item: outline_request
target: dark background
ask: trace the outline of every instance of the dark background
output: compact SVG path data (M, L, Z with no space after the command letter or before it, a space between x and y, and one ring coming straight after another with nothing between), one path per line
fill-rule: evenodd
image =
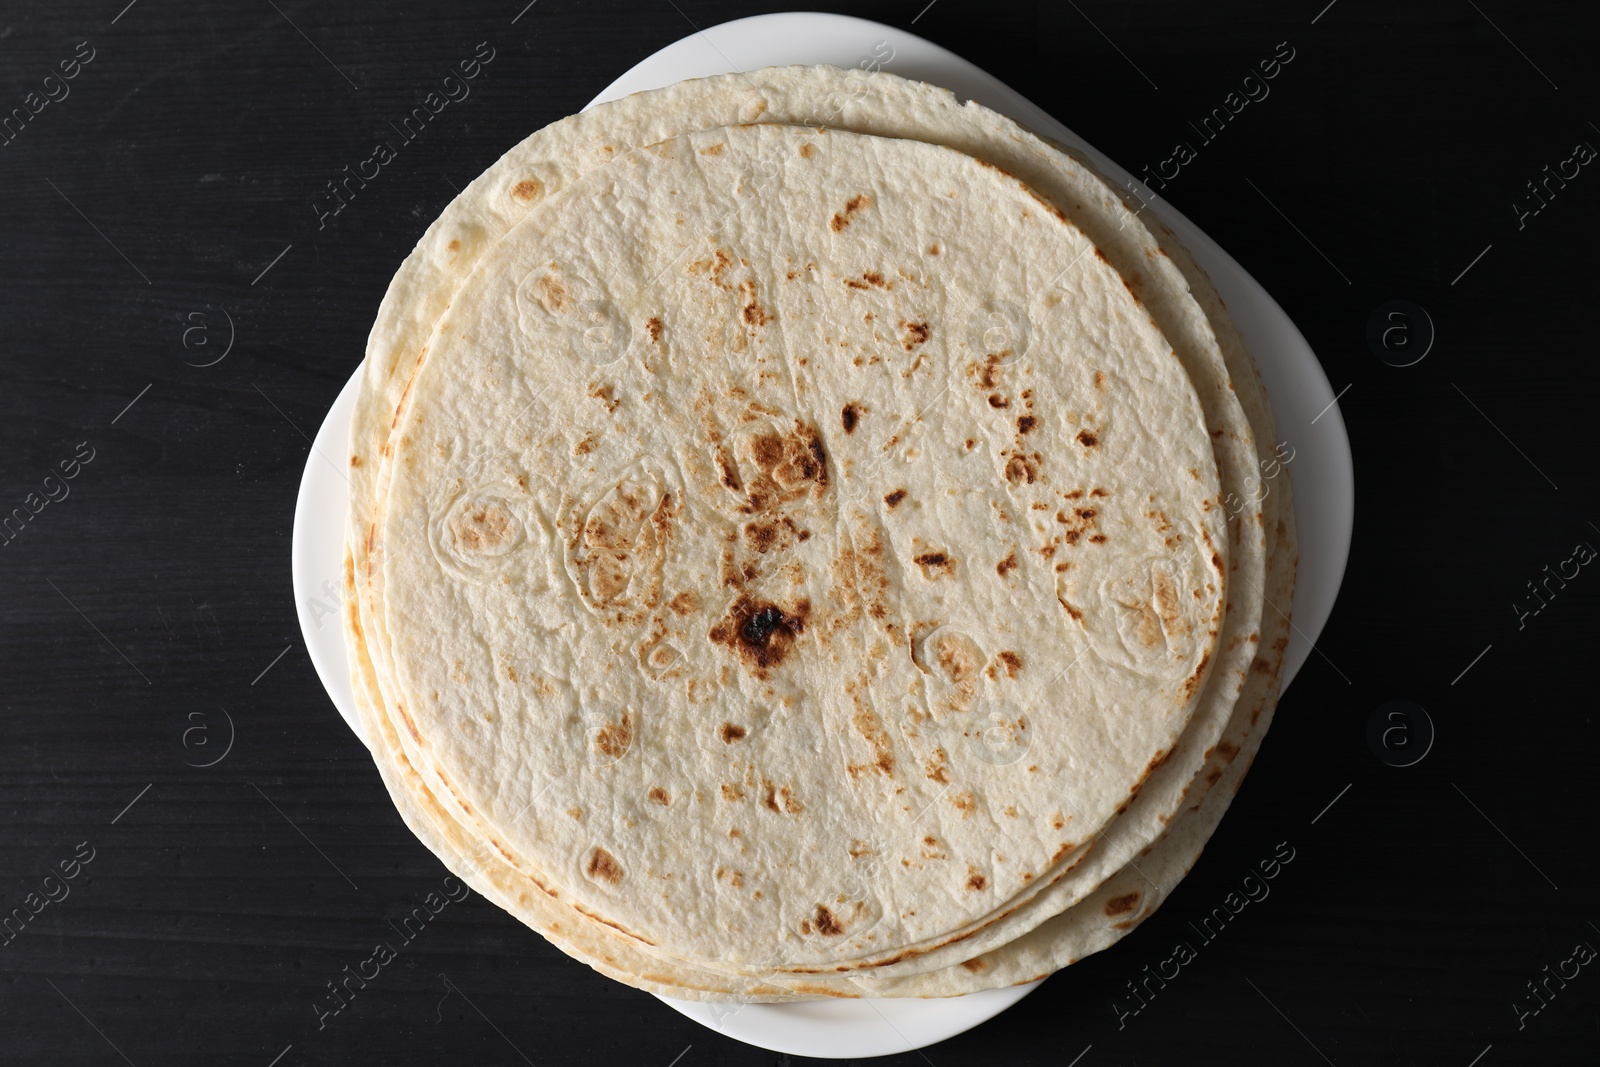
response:
M84 40L96 56L0 155L0 514L8 514L87 441L95 457L0 555L0 912L10 912L85 840L95 858L0 954L0 1063L240 1065L282 1064L775 1063L788 1058L737 1044L569 960L480 898L450 907L347 1009L318 1030L312 1004L446 874L400 823L366 754L332 708L306 656L290 590L290 529L309 439L357 362L386 282L428 223L469 180L533 129L578 109L621 71L696 28L778 7L699 0L555 1L479 3L137 2L16 6L0 17L0 112L10 111ZM1590 164L1520 228L1512 205L1541 170L1600 140L1591 3L1437 2L1022 3L908 0L847 9L927 36L995 73L1133 171L1156 161L1282 40L1297 58L1166 193L1262 281L1308 336L1341 399L1356 460L1359 520L1341 599L1234 807L1198 866L1161 912L1114 949L1068 969L996 1021L896 1062L1068 1064L1202 1064L1593 1064L1600 1058L1600 964L1588 965L1520 1028L1513 1004L1583 941L1598 947L1594 676L1600 577L1588 566L1520 625L1513 603L1584 541L1597 546L1595 268L1600 169ZM323 231L310 204L482 40L498 51L466 102L452 105ZM1119 1030L1112 1002L1283 841L1296 858L1194 963ZM1395 298L1425 306L1439 337L1420 365L1388 367L1364 340L1373 310ZM1373 709L1399 698L1428 709L1438 738L1420 764L1388 767L1366 740ZM191 312L232 315L238 341L225 362L184 342ZM227 759L199 770L226 738L225 708L237 731Z

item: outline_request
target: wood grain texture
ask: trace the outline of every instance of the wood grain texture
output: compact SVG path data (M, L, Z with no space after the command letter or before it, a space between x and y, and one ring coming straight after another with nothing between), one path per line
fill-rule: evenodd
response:
M786 1061L725 1039L570 961L477 897L449 906L409 939L396 927L447 873L401 826L365 753L332 710L301 645L289 581L290 524L308 440L356 363L388 277L453 193L529 131L576 109L631 64L694 29L779 6L687 0L544 1L486 4L135 3L111 2L8 11L0 20L0 118L88 41L94 58L0 150L0 515L10 514L86 443L94 456L0 553L0 918L21 907L86 841L94 856L0 951L0 1062L22 1064L482 1064L624 1062L689 1067ZM1513 205L1581 140L1598 147L1593 6L1575 3L1321 3L911 3L850 4L854 13L916 30L994 72L1136 173L1186 139L1200 147L1165 194L1263 281L1306 334L1338 391L1356 454L1360 521L1340 603L1217 839L1166 908L1112 951L1070 968L995 1022L898 1062L1066 1064L1192 1063L1473 1063L1594 1063L1600 1034L1600 972L1592 965L1533 1000L1529 990L1585 941L1600 948L1593 754L1600 745L1590 680L1600 579L1590 567L1533 595L1582 541L1598 547L1592 237L1600 220L1600 172L1542 186L1544 209L1521 218ZM497 50L466 100L448 107L322 229L314 203L482 40ZM1413 768L1385 767L1366 745L1368 716L1392 698L1421 703L1439 728L1434 750ZM1439 338L1422 364L1397 370L1367 350L1368 316L1394 298L1427 307ZM1213 142L1199 146L1196 124L1285 40L1296 58ZM1270 888L1208 943L1193 930L1282 841L1296 851ZM399 954L321 1029L314 1003L383 941ZM226 309L238 339L221 363L185 329ZM1175 979L1143 984L1180 940L1197 950Z

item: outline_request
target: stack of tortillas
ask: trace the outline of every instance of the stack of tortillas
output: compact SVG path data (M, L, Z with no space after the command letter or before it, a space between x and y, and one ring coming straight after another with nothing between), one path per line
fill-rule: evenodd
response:
M1289 494L1261 381L1213 286L1167 231L1074 158L990 110L886 73L791 67L692 81L602 105L539 130L484 173L434 222L392 282L371 336L352 430L345 627L364 730L394 801L417 836L473 887L578 960L638 988L695 1000L948 995L1035 980L1112 943L1150 914L1192 865L1230 802L1272 716L1297 562Z

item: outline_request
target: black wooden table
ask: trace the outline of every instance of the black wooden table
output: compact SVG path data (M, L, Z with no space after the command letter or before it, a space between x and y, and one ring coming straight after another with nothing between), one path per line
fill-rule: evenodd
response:
M359 358L379 299L396 266L455 191L533 129L576 110L625 68L696 28L777 7L692 0L419 4L103 0L13 8L0 16L0 516L0 915L15 915L0 942L0 1063L35 1064L745 1064L785 1059L732 1042L572 962L476 896L448 905L345 1010L319 1022L315 1004L447 874L401 825L364 750L335 713L306 656L289 581L290 526L309 439ZM1290 47L1294 62L1189 164L1165 194L1263 281L1310 339L1341 399L1357 462L1358 527L1341 600L1221 831L1166 908L1116 948L1068 969L997 1021L897 1062L1104 1064L1594 1064L1600 1053L1600 916L1595 783L1598 546L1594 233L1600 217L1594 6L1541 1L1023 3L914 0L857 5L850 12L916 30L997 74L1133 171L1159 167L1261 60ZM335 216L325 192L481 42L495 54L471 85ZM1294 855L1249 907L1134 1012L1129 994L1264 857ZM1368 738L1375 713L1397 699L1425 708L1437 733L1426 759L1406 767ZM1437 333L1427 359L1406 368L1368 337L1375 314L1397 299L1425 309Z

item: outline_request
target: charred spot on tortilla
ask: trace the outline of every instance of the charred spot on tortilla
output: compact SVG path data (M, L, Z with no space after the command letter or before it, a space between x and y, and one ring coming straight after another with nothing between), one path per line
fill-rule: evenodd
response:
M741 595L709 633L711 641L731 648L749 668L760 676L768 669L782 663L794 647L795 639L803 632L810 609L810 600L800 600L792 611L787 611L776 604Z

